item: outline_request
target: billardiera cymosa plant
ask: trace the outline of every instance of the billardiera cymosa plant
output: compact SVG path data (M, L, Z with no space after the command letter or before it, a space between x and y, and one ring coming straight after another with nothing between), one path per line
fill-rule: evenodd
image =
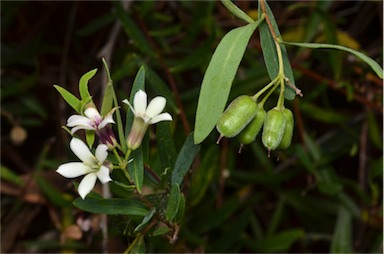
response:
M97 178L104 184L112 180L109 175L110 173L110 168L107 167L105 161L109 152L107 152L108 148L106 144L101 144L96 148L95 155L92 154L85 143L81 140L77 138L73 138L70 143L70 147L73 152L82 162L71 162L60 165L56 171L58 173L63 176L67 178L75 178L80 176L85 175L78 187L78 192L83 200L89 192L94 188Z
M165 107L166 103L166 99L164 97L158 96L152 99L147 106L147 94L143 90L139 90L134 96L133 107L127 99L123 100L130 108L134 114L134 119L132 127L127 139L127 144L129 149L133 150L137 149L140 145L144 136L149 125L154 124L161 121L172 121L172 116L168 113L161 113Z

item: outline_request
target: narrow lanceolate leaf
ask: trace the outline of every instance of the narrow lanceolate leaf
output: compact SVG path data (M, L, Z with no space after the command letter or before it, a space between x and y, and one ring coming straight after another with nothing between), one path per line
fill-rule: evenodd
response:
M171 184L176 184L181 185L185 175L189 169L192 163L200 148L200 145L195 145L193 141L193 131L187 138L177 158L174 169L173 168L171 179Z
M115 198L108 199L94 198L88 197L85 199L78 198L72 202L76 207L80 209L88 212L100 214L117 215L129 215L146 216L149 212L147 208L140 202L136 200Z
M285 44L290 45L309 48L313 48L315 49L320 48L335 49L345 51L350 53L354 55L362 60L368 64L381 79L383 79L383 70L381 66L375 61L371 58L362 53L352 49L343 46L330 44L316 43L302 43L284 42L280 42Z
M176 216L178 212L180 200L180 188L178 184L173 184L170 191L168 202L165 214L165 216L168 221L172 221Z
M159 152L161 159L161 164L163 168L172 168L174 167L177 156L177 154L173 140L173 136L172 135L170 126L170 122L163 121L165 122L160 122L156 124L156 138L159 150Z
M245 21L248 23L252 23L255 21L240 9L230 0L221 0L221 1L223 4L232 14Z
M80 95L82 100L88 100L91 96L88 89L88 81L96 74L97 70L97 68L86 73L80 78L79 85L79 89Z
M145 76L146 74L144 66L141 66L136 75L131 89L129 101L131 105L133 105L134 95L140 90L145 90ZM133 113L129 107L128 106L126 117L126 121L125 132L127 138L129 131L133 123L134 116Z
M58 85L54 85L55 89L60 93L63 98L76 112L80 114L81 107L81 103L79 99L75 96L65 89Z
M206 70L202 83L197 107L196 118L194 133L194 140L195 144L201 143L209 134L215 126L217 121L224 110L234 78L236 74L239 64L242 59L251 36L259 24L261 20L232 30L225 35L217 47Z
M107 64L104 58L103 57L103 62L107 76L107 83L105 87L103 100L102 102L101 111L101 115L104 116L109 112L111 111L113 104L115 93L113 85L113 82L111 78L109 69Z
M268 26L267 22L262 22L260 25L260 40L264 59L270 79L272 80L278 75L279 65L276 47L274 40ZM282 53L284 72L285 75L289 80L291 84L295 85L294 77L291 66L289 60L287 52L284 45L280 45ZM275 19L271 10L265 0L264 2L266 9L267 14L272 25L274 31L277 37L280 37L280 33ZM289 86L285 86L284 94L286 99L291 100L295 98L296 94L294 90ZM259 0L259 18L262 14L262 8Z
M147 223L151 220L156 211L156 208L152 208L150 212L144 217L142 221L134 230L134 232L136 232L142 230Z
M126 11L124 9L121 2L115 1L113 2L116 12L117 16L121 23L125 31L130 37L134 43L136 47L140 49L143 53L147 55L154 56L154 52L151 48L150 45L144 35L138 27L130 17L130 14Z
M128 171L135 185L138 192L140 193L142 192L144 177L144 165L143 158L142 147L139 147L139 148L133 151L132 154L133 161L128 165Z
M338 216L335 227L334 232L331 243L331 253L351 253L353 252L352 243L352 217L349 211L345 208L341 206L340 205L338 212Z

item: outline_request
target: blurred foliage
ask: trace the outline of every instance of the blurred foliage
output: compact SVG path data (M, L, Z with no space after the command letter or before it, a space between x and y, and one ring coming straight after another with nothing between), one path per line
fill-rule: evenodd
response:
M151 129L149 140L155 142L155 134L173 137L173 142L159 139L144 157L144 163L151 157L151 168L158 173L176 161L176 157L192 128L202 79L214 50L226 32L245 23L233 17L220 2L208 1L61 2L7 1L1 3L1 252L102 252L101 216L80 211L71 202L77 197L72 184L54 172L60 163L75 158L67 148L69 136L61 127L74 111L62 100L52 84L59 84L78 96L78 78L90 69L102 67L101 56L107 59L119 100L127 98L137 71L143 64L146 72L146 92L151 95L161 95L167 98L167 106L176 120L170 126L167 122ZM150 218L152 211L143 219L142 208L132 205L135 209L109 217L108 252L122 252L135 239L132 251L167 252L382 252L383 149L382 140L383 84L365 63L344 52L286 47L295 76L296 83L305 96L286 103L295 115L295 131L291 147L268 158L259 138L239 154L237 140L224 140L219 146L215 144L218 133L214 130L202 144L197 159L185 170L186 178L180 188L172 187L174 195L187 204L182 219L170 209L166 215L181 221L178 239L167 239L161 236L168 228L154 228L138 238L125 233L133 224L142 229ZM360 50L382 64L382 2L374 1L339 2L321 1L294 1L286 2L270 1L270 5L283 38L288 41L336 43ZM262 55L258 33L253 33L230 93L230 100L241 94L253 94L270 80ZM89 84L94 101L101 103L107 79L99 70ZM257 16L257 2L237 1L237 5L252 17ZM127 195L125 187L111 184L112 194L118 198ZM146 175L143 193L150 192L150 177Z

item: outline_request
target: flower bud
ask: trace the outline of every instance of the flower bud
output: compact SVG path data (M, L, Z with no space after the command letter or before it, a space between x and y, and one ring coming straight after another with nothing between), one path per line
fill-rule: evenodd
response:
M257 105L255 101L249 96L241 95L231 102L231 103L221 116L216 125L217 130L220 134L220 137L217 142L218 143L222 137L226 137L230 138L235 136L254 118L257 109Z
M258 106L256 114L252 121L243 129L237 137L240 142L242 147L243 144L249 144L254 141L257 135L260 131L264 123L266 116L266 112L263 108L259 107ZM242 150L240 149L239 153Z
M129 134L127 138L127 145L129 149L134 150L135 150L140 146L144 136L147 130L148 126L145 122L141 117L135 117Z
M286 149L290 146L292 139L294 127L294 118L292 113L289 109L285 108L283 111L286 121L286 125L281 142L278 147L278 149Z
M111 127L111 126L108 126L108 125L103 128L95 132L97 135L101 143L107 145L109 150L111 150L115 148L117 144L116 138L113 131Z
M262 140L263 144L268 150L269 151L274 150L278 147L281 142L284 132L286 125L286 119L284 115L283 110L281 110L275 107L267 112L266 118L264 124L262 136Z

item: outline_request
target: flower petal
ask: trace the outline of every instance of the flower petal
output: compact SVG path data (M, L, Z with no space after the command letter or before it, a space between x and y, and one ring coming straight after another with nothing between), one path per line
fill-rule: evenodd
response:
M91 169L86 165L81 162L70 162L68 163L67 163L60 165L56 171L58 173L64 177L69 178L75 178L85 174L89 173Z
M100 129L104 128L107 124L111 123L115 123L114 119L113 121L113 116L111 115L109 115L105 117L103 121L102 120L98 126L98 129Z
M140 90L135 94L133 103L134 105L135 112L135 116L144 116L147 106L147 94L142 90Z
M90 107L91 108L87 108L84 112L84 113L88 118L93 120L97 122L100 122L101 120L101 116L99 112L98 112L96 108Z
M133 107L127 99L124 99L122 102L128 105L133 113L135 116L136 114L135 109Z
M73 127L78 125L91 126L92 121L88 118L84 116L78 115L73 115L69 117L67 121L67 126L69 127Z
M160 114L163 110L166 104L166 99L163 97L159 96L154 98L150 101L150 102L146 110L146 115L151 118Z
M108 182L113 180L111 179L109 173L110 175L110 171L108 167L107 169L107 167L102 165L97 173L97 176L101 183L106 184L104 183Z
M95 156L96 154L96 159L101 163L103 163L107 157L108 153L107 151L108 149L107 145L104 144L100 144L96 149Z
M90 130L94 130L95 128L91 126L83 125L79 125L71 129L71 134L73 134L77 131L81 129Z
M96 159L92 153L90 151L85 143L81 140L77 138L73 138L70 143L70 147L74 154L82 161L87 164L91 165L95 164L95 159Z
M96 181L97 177L95 173L89 173L83 178L78 187L78 192L80 196L81 196L83 200L87 194L94 188Z
M156 116L151 119L148 123L149 124L154 124L161 121L172 121L172 116L168 113L163 113L161 114Z

